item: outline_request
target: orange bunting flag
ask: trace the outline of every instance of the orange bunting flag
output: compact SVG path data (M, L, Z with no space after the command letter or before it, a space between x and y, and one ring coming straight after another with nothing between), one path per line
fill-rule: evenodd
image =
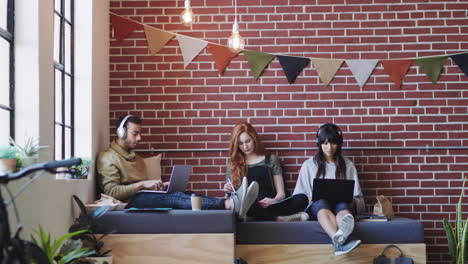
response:
M123 40L126 36L134 31L134 30L139 29L143 29L143 25L132 20L130 20L114 14L110 14L111 18L111 20L114 30L114 36L118 41Z
M401 88L402 81L406 74L413 61L412 59L404 59L400 60L381 60L384 70L389 76L391 80L395 83L396 87Z
M231 52L229 48L228 47L209 43L208 46L208 50L210 51L214 58L216 67L219 73L222 74L227 66L229 65L232 59L236 57L238 53Z
M160 29L147 26L145 24L144 29L150 50L153 55L160 51L167 43L170 40L176 35L172 33Z

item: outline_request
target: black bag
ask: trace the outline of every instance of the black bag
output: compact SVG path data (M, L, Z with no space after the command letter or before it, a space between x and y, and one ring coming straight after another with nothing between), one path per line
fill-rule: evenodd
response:
M395 245L389 245L385 247L380 256L379 256L375 258L374 257L373 264L414 264L413 259L408 257L404 257L402 252L400 248ZM390 258L385 255L385 251L391 247L395 248L400 252L400 256L399 256L395 258Z
M238 259L237 257L233 263L234 264L248 264L246 261L239 257Z

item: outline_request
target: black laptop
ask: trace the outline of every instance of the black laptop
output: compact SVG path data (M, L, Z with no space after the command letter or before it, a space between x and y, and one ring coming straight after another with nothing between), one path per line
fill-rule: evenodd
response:
M354 188L355 180L348 180L326 179L314 179L312 197L312 201L316 201L321 199L325 199L328 201L336 203L341 202L351 203L353 199Z

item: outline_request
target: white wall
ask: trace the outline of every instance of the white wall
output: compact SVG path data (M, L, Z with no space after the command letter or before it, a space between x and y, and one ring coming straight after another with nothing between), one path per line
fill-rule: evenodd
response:
M32 0L26 1L16 0L16 21L15 25L16 49L16 130L17 139L21 143L26 135L40 137L40 145L48 145L52 147L40 153L40 161L53 160L54 126L54 103L53 36L53 0ZM108 60L109 42L109 0L77 0L75 4L75 92L77 100L75 114L76 143L75 156L95 158L99 152L107 147L109 140L108 130L109 94ZM29 237L28 233L40 224L55 235L64 235L73 219L71 195L75 194L88 203L94 198L94 172L88 180L57 180L54 175L45 175L28 188L18 201L21 219L26 231L23 237ZM20 183L15 183L17 189Z

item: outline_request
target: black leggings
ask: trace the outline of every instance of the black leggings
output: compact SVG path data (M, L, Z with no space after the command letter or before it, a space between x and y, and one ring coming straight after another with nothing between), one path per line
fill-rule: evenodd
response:
M256 202L252 206L248 212L247 215L255 220L260 221L275 221L277 216L284 216L293 214L299 212L304 211L307 206L309 202L308 197L304 194L298 194L291 196L269 206L264 208Z

